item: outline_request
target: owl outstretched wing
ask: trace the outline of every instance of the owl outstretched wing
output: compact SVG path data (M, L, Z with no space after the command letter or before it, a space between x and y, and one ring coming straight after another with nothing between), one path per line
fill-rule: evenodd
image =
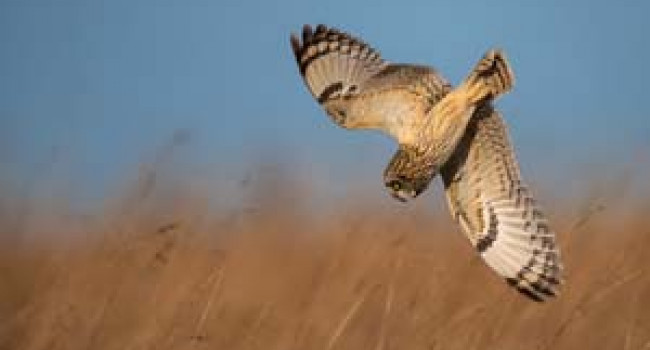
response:
M379 53L361 40L346 33L319 24L314 31L311 26L305 24L302 34L302 42L297 36L292 34L290 40L300 73L312 95L321 104L330 99L353 94L361 89L366 81L384 68L387 64L381 57Z
M512 78L506 61L501 52L493 50L484 57L465 83L447 95L451 88L448 82L431 67L409 64L390 64L383 60L377 51L356 37L319 24L315 30L307 24L303 29L302 40L295 35L291 35L291 44L300 73L308 89L336 124L347 129L373 129L383 132L396 139L400 144L415 145L430 128L446 135L451 130L461 131L455 134L461 135L468 119L477 103L485 99L493 99L511 89ZM430 125L431 113L440 116L432 119L444 121L435 125Z
M462 227L466 235L488 265L521 292L536 300L541 301L557 293L557 288L561 281L561 265L554 232L549 227L544 215L526 187L522 182L514 153L509 142L506 127L502 118L488 103L478 109L457 149L441 172L450 209L454 218Z

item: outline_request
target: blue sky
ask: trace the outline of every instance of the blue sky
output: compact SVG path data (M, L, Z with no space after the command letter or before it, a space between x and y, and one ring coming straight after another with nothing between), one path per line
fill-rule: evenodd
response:
M650 54L648 16L650 5L647 1L610 2L512 1L503 2L427 1L404 2L302 1L15 1L0 1L0 164L4 177L17 182L40 176L54 156L79 191L97 193L128 177L142 160L150 159L177 129L187 130L192 140L182 151L182 165L234 182L249 170L256 160L276 157L302 164L299 171L316 176L324 186L368 178L369 188L381 188L381 171L396 146L384 136L368 132L352 133L333 126L308 94L297 73L288 41L290 31L298 32L304 23L324 23L358 34L391 61L431 64L457 84L486 50L494 46L505 49L517 75L516 89L497 103L508 122L526 176L534 182L576 184L575 169L604 167L608 172L641 159L647 161L650 148L650 106L647 102Z

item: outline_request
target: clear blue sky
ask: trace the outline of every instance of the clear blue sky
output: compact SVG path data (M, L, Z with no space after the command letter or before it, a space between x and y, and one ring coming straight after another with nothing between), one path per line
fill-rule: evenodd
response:
M303 23L324 23L358 34L391 61L431 64L457 84L482 54L493 45L504 49L512 62L517 79L516 89L497 103L507 119L527 177L539 182L556 182L581 165L620 166L639 154L646 160L650 144L650 106L647 95L650 78L650 1L546 1L542 2L388 1L367 2L345 1L51 1L0 1L0 164L4 177L23 180L40 174L56 153L81 191L93 191L119 181L158 148L177 128L189 131L192 140L183 154L185 163L214 168L219 176L238 178L255 159L279 156L305 165L308 173L320 174L325 184L346 183L348 178L370 177L369 186L380 188L381 171L395 147L386 137L370 133L351 133L335 127L313 101L299 79L288 42L289 32L299 31Z

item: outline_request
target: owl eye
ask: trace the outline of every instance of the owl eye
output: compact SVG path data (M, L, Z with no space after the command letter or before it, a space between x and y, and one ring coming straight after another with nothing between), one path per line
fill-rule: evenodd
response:
M398 181L394 180L389 183L389 187L395 191L397 191L401 190L402 186L402 184Z

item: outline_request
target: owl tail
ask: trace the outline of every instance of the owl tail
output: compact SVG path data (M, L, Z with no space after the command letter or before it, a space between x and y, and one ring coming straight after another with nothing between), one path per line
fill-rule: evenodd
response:
M491 49L477 64L463 84L467 90L470 103L477 104L483 101L494 99L510 91L514 84L514 75L511 69L508 61L504 54L499 50Z

